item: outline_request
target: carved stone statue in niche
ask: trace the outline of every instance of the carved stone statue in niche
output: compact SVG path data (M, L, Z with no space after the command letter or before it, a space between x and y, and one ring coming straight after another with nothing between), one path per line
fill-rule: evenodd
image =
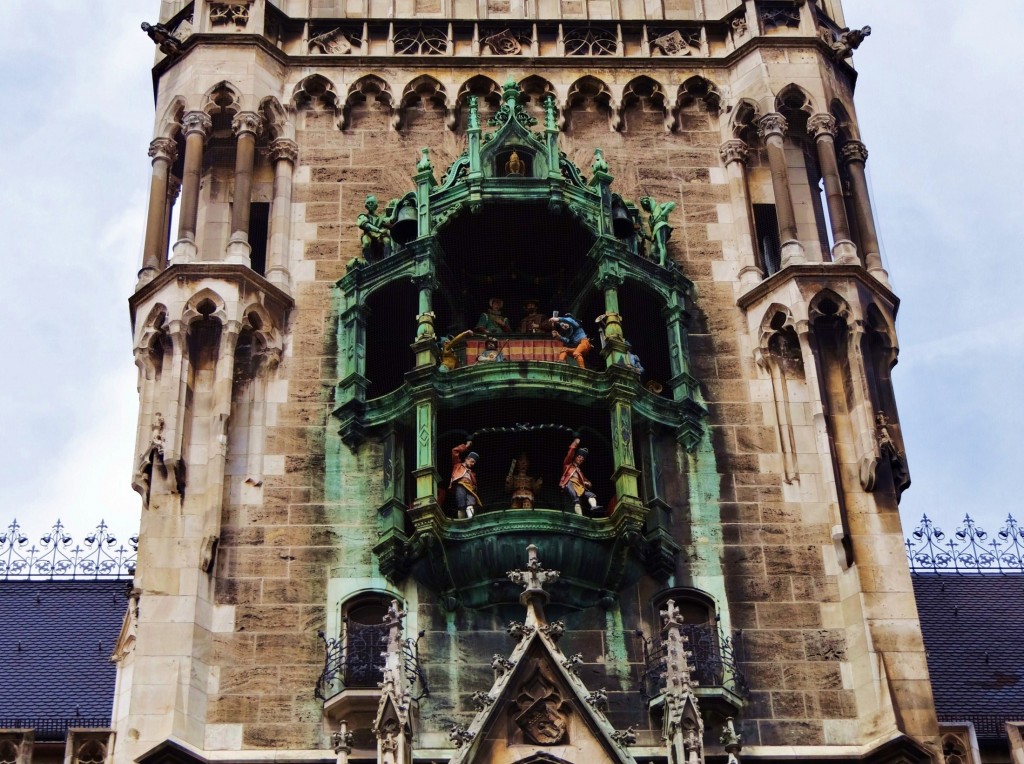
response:
M549 746L558 745L567 742L571 706L562 695L555 680L544 665L538 665L533 672L516 691L515 702L514 721L528 741L536 745Z

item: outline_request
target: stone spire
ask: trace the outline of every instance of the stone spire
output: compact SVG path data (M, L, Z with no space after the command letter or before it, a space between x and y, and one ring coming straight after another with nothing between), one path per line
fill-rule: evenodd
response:
M411 764L412 758L411 698L406 673L403 666L403 619L406 614L401 608L397 600L392 601L382 621L388 629L386 650L382 654L384 661L381 686L382 694L373 726L373 732L377 739L378 761L382 764Z
M662 675L663 683L662 689L665 699L665 711L663 721L663 737L667 744L669 760L687 764L704 764L703 734L704 727L693 686L689 666L690 652L687 648L687 637L682 633L683 615L670 598L660 612L662 623L661 633L665 654L665 670Z

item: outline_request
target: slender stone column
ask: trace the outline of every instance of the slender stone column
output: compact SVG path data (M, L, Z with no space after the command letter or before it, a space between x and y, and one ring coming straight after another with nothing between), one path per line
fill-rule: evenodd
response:
M761 118L758 123L758 133L765 142L768 156L776 205L776 212L779 224L782 253L782 267L806 262L806 256L803 245L799 242L794 208L790 191L784 143L784 137L788 128L787 122L783 115L776 113L770 113Z
M179 196L181 190L182 184L180 180L172 175L169 178L167 186L167 197L165 209L164 221L161 234L160 255L165 268L168 256L169 239L171 227L171 222L174 206Z
M234 187L231 220L231 234L227 249L226 261L250 266L251 248L248 239L253 169L255 160L256 138L262 131L262 119L259 114L252 112L239 112L232 121L232 127L237 136Z
M204 144L212 129L212 119L203 111L190 111L185 114L182 120L182 131L185 136L185 153L182 183L182 200L179 218L178 239L173 248L175 262L193 262L197 257L196 234L197 219Z
M160 137L152 140L148 153L152 160L153 169L147 219L142 268L139 273L139 285L149 282L165 265L164 249L166 245L165 229L166 211L168 203L168 187L169 171L177 156L177 145L173 139Z
M274 194L268 259L266 277L272 283L286 291L290 290L290 275L287 264L291 232L292 181L299 148L294 141L283 138L277 138L270 144L271 158L274 163Z
M842 264L859 264L856 248L851 239L836 153L835 140L837 129L835 118L828 114L820 113L812 116L808 121L808 132L815 140L820 171L823 179L833 240L832 257L834 262Z
M761 281L765 274L763 270L758 264L758 258L754 244L754 227L746 171L746 165L749 158L749 148L743 140L733 139L723 143L719 150L721 158L726 167L732 204L734 228L737 232L737 247L742 265L739 271L740 287L745 291Z
M884 284L888 285L888 275L882 264L877 235L872 213L865 170L865 163L869 153L862 141L846 141L841 150L850 178L853 195L854 208L867 270Z

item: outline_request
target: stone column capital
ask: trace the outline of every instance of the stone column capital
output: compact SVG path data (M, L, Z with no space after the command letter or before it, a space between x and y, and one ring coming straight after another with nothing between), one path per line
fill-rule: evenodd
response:
M177 199L182 187L182 180L172 176L168 179L167 194L168 203L173 204Z
M244 111L235 115L232 121L232 129L239 138L246 133L256 136L261 134L263 127L263 121L260 115L254 112Z
M762 139L766 139L774 135L781 137L785 136L788 129L788 122L782 114L776 113L769 113L760 118L757 123L758 133Z
M845 142L840 152L846 163L855 162L865 163L868 157L868 151L866 147L861 141L852 140Z
M204 139L209 136L212 131L212 119L205 112L199 111L189 111L184 114L181 122L182 130L186 137L192 134L200 134Z
M811 116L808 120L807 127L808 133L816 139L828 136L834 139L838 132L836 119L828 113L819 113Z
M733 139L722 143L719 149L720 156L724 164L728 165L734 162L738 162L745 165L749 158L749 149L747 145L744 141L737 139Z
M155 162L159 160L172 164L177 158L178 154L176 141L170 138L161 137L153 140L150 144L148 151L148 156Z
M277 138L272 141L269 146L271 159L275 162L282 161L288 161L295 165L298 155L298 146L296 142L292 140L284 138Z

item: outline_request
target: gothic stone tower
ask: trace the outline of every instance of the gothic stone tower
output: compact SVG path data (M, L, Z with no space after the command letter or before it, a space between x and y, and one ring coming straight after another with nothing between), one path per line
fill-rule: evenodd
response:
M143 501L136 589L119 650L115 761L183 760L236 762L689 762L769 759L923 761L934 757L937 725L896 505L909 480L889 373L897 357L894 297L879 255L853 99L852 53L869 30L847 30L838 0L164 0L158 23L143 26L158 45L152 187L142 267L130 302L141 399L134 483Z

